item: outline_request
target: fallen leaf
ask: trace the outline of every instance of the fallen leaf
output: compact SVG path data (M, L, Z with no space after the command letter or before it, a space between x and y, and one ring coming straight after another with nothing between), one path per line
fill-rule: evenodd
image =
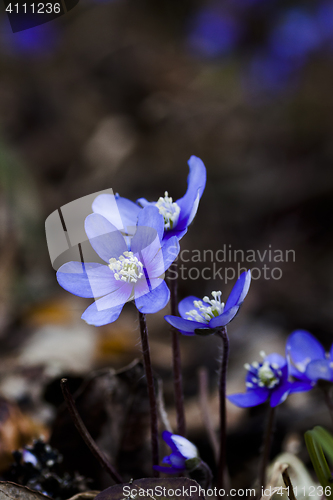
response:
M0 500L46 500L51 498L38 492L32 490L25 486L23 486L10 482L0 482Z
M85 380L74 396L79 413L91 435L101 449L115 465L120 474L126 478L136 478L148 476L151 472L150 426L149 403L146 380L142 363L136 360L124 369L117 371L110 369L97 372ZM102 488L111 483L101 483L103 475L99 464L91 454L72 422L64 403L58 410L51 435L50 444L58 449L63 456L64 468L70 472L76 470L83 475L95 480L94 488Z
M3 471L13 462L12 451L19 448L31 442L41 434L46 432L45 428L32 420L29 416L25 415L14 402L9 401L1 396L0 398L0 470Z
M144 498L148 500L179 500L181 497L190 500L204 499L203 490L196 481L186 478L143 478L127 484L113 486L103 491L96 496L95 500L128 500L136 498Z

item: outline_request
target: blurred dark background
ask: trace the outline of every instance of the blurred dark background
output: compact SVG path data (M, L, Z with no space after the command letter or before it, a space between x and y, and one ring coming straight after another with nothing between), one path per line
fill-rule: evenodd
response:
M225 245L245 250L295 250L295 261L264 264L282 269L281 279L255 279L240 316L230 326L231 343L230 392L244 389L242 364L258 358L259 350L284 352L285 338L294 328L310 329L329 349L333 330L333 217L333 1L222 0L218 1L81 0L78 6L63 17L39 27L13 34L2 8L0 35L0 334L3 346L0 390L4 396L20 402L29 394L35 405L26 405L32 415L47 426L52 420L51 408L35 408L42 395L40 387L33 397L18 375L37 365L46 366L47 380L67 372L84 374L93 368L111 365L119 368L140 354L135 309L129 305L115 324L98 329L85 325L79 318L89 301L73 297L58 286L47 252L43 222L51 212L74 199L109 188L132 200L142 197L155 201L167 190L175 201L185 193L189 156L198 155L207 166L207 184L195 221L181 242L181 249L218 251ZM202 425L197 419L197 380L193 374L200 365L208 366L212 393L212 413L217 420L217 400L214 394L217 368L216 339L182 338L185 390L189 401L187 409L191 434L203 436ZM172 408L171 362L168 329L162 318L166 311L149 319L155 368L165 380L166 404ZM294 419L290 432L305 430L309 425L326 422L326 414L300 395L290 404L287 420L299 404L303 415ZM225 296L233 285L219 280L187 279L179 283L180 299L189 294L202 296L220 288ZM231 433L248 413L230 408ZM247 428L253 435L257 420L248 420ZM201 269L213 263L183 263ZM216 266L237 268L237 262L226 262ZM258 261L241 267L263 267L263 262Z

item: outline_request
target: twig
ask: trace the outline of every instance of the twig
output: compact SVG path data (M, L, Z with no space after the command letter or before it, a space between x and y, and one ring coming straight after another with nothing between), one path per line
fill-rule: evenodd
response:
M208 392L208 373L206 367L201 367L198 372L199 384L199 399L201 412L204 423L208 436L211 445L213 450L216 462L217 462L218 458L218 442L216 434L213 425L211 417L211 413L209 409Z
M80 416L76 407L74 399L68 388L68 382L66 378L61 379L61 387L64 398L69 412L71 417L74 424L81 436L84 441L92 453L102 466L116 483L121 484L124 482L119 474L108 460L102 451L98 447L87 429Z
M158 429L158 412L155 389L150 352L149 341L148 336L148 332L145 315L139 311L139 320L141 337L141 341L144 364L145 371L148 390L150 409L151 442L152 452L152 461L153 465L158 465L159 461L159 452ZM159 477L159 473L153 469L153 477Z

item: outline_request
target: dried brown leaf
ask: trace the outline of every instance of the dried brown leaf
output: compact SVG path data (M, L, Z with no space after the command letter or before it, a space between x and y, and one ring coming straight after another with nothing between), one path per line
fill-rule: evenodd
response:
M0 481L0 500L46 500L51 498L31 489L25 486L20 485L10 482L4 482Z
M134 482L121 485L116 485L106 489L97 495L96 500L129 500L132 498L143 498L147 500L179 500L179 498L186 498L189 500L196 500L205 498L200 490L199 484L194 480L186 478L171 478L145 478L134 481ZM153 495L156 490L156 496Z
M118 372L109 369L98 372L87 378L74 396L77 408L89 432L100 448L116 466L121 475L129 478L145 477L151 473L151 468L149 404L146 381L143 365L140 361L135 361L128 366ZM98 483L93 487L99 487L101 476L100 466L90 453L74 426L64 405L59 410L54 425L51 437L50 444L55 447L63 454L65 470L72 471L76 470L85 476L95 479Z

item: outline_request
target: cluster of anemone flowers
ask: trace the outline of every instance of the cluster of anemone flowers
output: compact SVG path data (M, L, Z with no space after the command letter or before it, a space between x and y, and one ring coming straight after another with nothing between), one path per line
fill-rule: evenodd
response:
M270 416L258 478L258 485L265 486L267 465L275 408L286 400L290 394L310 390L321 380L333 381L333 348L328 355L322 346L310 333L298 329L288 338L285 356L275 353L269 354L261 353L262 359L246 365L245 393L227 395L226 383L229 349L228 324L235 319L249 291L251 280L251 271L243 272L236 281L225 303L221 301L222 291L211 291L211 297L189 296L180 301L177 308L177 279L171 279L169 271L172 266L176 266L182 237L186 234L197 212L206 184L206 167L200 158L193 156L188 160L189 170L187 191L183 197L175 201L167 192L156 201L151 202L141 198L134 202L118 195L102 194L96 197L92 205L92 213L85 218L85 231L91 245L101 262L69 262L61 266L57 273L57 280L64 289L78 296L95 299L82 315L82 319L91 325L100 326L116 322L126 302L133 302L138 311L142 349L150 406L150 420L153 476L158 477L160 473L181 475L201 471L208 486L212 483L212 474L207 464L201 459L197 447L186 438L186 425L181 370L180 334L188 336L219 336L222 344L221 366L219 371L220 425L217 448L218 462L216 483L219 488L226 489L228 481L226 449L226 400L242 408L255 406L269 401ZM153 314L163 309L170 301L172 313L165 316L165 321L171 325L175 400L177 415L177 432L163 431L162 437L171 450L171 454L164 457L160 466L159 443L159 433L160 427L146 320L146 314ZM121 477L111 464L108 469L115 482L122 483ZM96 445L91 445L93 453L98 454Z
M289 89L293 90L298 82L301 70L313 59L319 56L330 59L333 46L333 9L332 2L328 0L320 0L316 2L296 1L285 2L256 0L227 0L223 2L210 0L196 8L187 23L187 45L192 54L198 57L227 63L231 56L236 56L243 61L242 79L245 91L260 95L260 93L273 94Z

